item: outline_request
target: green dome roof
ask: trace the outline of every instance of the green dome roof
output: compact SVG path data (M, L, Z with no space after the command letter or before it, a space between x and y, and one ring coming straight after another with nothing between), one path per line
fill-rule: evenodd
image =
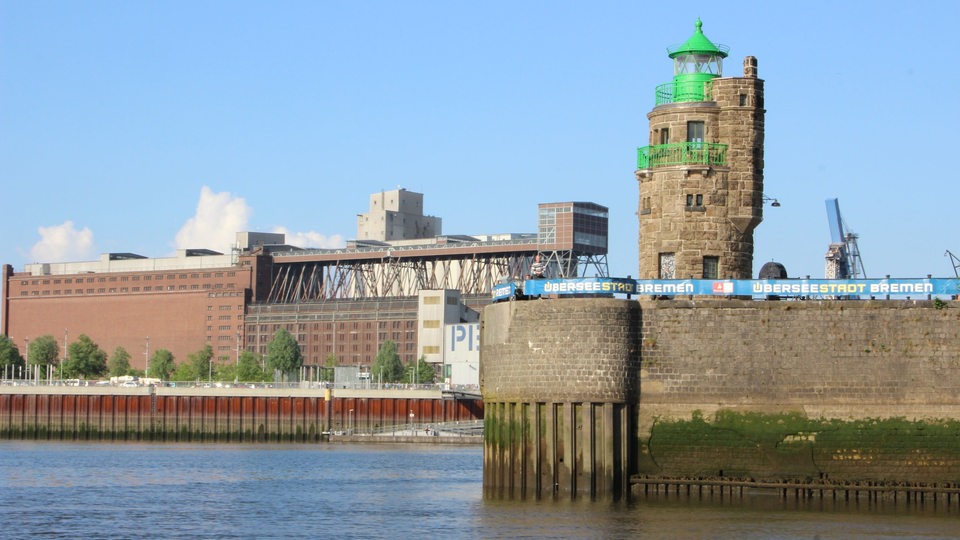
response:
M676 56L688 54L698 54L715 55L723 58L727 57L729 51L729 47L725 45L716 45L709 40L702 32L702 21L698 18L695 25L695 32L686 42L681 45L667 48L667 50L670 58L675 58Z

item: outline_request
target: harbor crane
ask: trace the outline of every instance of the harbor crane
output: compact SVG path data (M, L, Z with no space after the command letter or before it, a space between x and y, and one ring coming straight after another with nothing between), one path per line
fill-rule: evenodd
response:
M945 255L949 257L955 273L956 277L960 278L960 259L949 250L946 250Z
M840 212L838 198L826 199L826 208L831 235L831 243L826 254L825 277L829 279L850 279L867 278L857 243L858 235L850 231L842 219Z

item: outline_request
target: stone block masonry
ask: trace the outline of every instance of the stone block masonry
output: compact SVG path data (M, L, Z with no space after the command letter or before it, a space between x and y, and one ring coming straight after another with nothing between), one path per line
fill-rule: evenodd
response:
M639 305L609 299L579 299L574 301L562 300L538 300L526 302L512 302L489 307L491 316L484 320L481 354L481 383L486 391L502 400L526 399L536 401L635 402L639 391Z

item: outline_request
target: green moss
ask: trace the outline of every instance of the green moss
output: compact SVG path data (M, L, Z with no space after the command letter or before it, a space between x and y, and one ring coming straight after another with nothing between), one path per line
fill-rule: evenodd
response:
M818 444L828 447L842 448L855 441L858 446L883 450L915 451L933 448L960 456L960 420L911 421L899 418L870 419L847 422L831 422L831 430L825 430L818 440Z
M689 420L655 421L650 438L641 442L642 472L686 476L814 477L827 474L860 478L874 478L951 475L960 467L960 420L913 421L902 418L869 419L852 421L833 419L809 418L800 413L771 414L722 410L708 420L697 410Z
M525 435L529 437L529 427L526 422L514 420L506 420L494 413L488 411L484 418L484 439L485 443L497 449L504 449L508 448L515 442L521 441Z

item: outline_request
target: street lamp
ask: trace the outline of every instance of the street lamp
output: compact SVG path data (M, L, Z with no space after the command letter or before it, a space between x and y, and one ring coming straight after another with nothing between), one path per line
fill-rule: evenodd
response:
M348 435L352 435L353 433L353 417L354 409L350 409L349 411L348 420Z
M410 425L411 435L415 435L414 426L414 419L415 415L413 411L411 409L409 413Z
M771 206L776 208L781 206L781 204L778 200L778 199L767 196L764 194L762 194L762 201L765 203L769 202Z

